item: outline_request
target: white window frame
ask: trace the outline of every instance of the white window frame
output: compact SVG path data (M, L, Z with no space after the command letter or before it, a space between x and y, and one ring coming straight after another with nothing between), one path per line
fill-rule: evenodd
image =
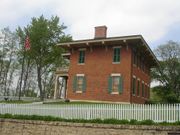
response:
M76 74L77 77L84 77L86 75L84 74ZM83 90L76 90L76 93L83 93ZM78 83L78 82L77 81L77 83Z
M121 74L119 73L111 73L111 77L121 77ZM116 92L112 90L111 94L112 94L116 95L120 93L118 92L120 91ZM112 83L113 83L113 82L112 81ZM120 83L120 82L119 81L119 83Z
M113 51L113 55L114 55L114 49L119 48L120 48L121 50L122 46L116 46L112 47ZM114 62L113 60L112 64L120 64L120 62ZM120 53L121 55L121 51L120 49ZM113 57L114 57L115 56L113 56Z

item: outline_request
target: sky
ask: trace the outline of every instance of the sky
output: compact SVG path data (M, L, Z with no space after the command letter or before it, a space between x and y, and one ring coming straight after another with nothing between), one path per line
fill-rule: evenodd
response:
M179 43L180 39L180 0L0 0L0 29L8 26L11 30L15 30L18 26L23 27L27 25L31 22L31 17L38 17L43 14L46 18L50 18L53 15L57 15L60 19L60 23L63 23L67 26L66 33L72 35L74 40L85 39L90 39L94 38L94 27L97 26L106 25L108 28L107 33L107 37L132 35L141 34L145 39L151 48L151 49L155 49L158 45L163 44L170 40L173 40Z

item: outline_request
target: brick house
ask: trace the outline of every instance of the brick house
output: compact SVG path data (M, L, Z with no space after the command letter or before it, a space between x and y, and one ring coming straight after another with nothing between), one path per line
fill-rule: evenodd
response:
M144 39L141 35L136 35L117 37L106 37L107 26L99 26L95 28L95 35L94 39L84 40L79 40L67 43L61 43L57 45L65 49L69 52L62 55L69 60L69 67L64 68L60 68L56 73L56 81L55 86L54 99L59 97L66 98L72 100L100 101L112 102L133 103L145 103L149 99L150 93L150 69L158 65L158 62L155 56Z

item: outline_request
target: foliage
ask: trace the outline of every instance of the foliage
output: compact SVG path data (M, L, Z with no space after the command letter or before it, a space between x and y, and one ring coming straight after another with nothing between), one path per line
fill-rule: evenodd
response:
M4 95L4 96L12 94L12 90L14 89L13 80L13 79L16 75L17 68L17 66L18 68L16 59L17 57L17 48L18 50L17 41L17 34L16 36L15 32L10 31L10 30L8 27L3 29L0 31L1 35L0 33L0 95Z
M144 120L138 123L141 125L154 125L156 123L154 121L150 120Z
M160 97L161 97L162 102L166 102L170 103L177 102L180 98L180 44L176 42L170 41L169 42L163 45L158 46L156 50L154 51L159 60L160 65L158 68L154 68L152 71L152 78L155 80L160 82L161 84L161 85L154 88L153 87L153 92L154 92Z
M121 124L125 125L123 124L134 125L161 125L165 126L172 125L176 126L177 124L179 127L180 123L179 121L178 121L174 123L170 123L163 121L165 122L155 123L154 121L150 120L136 121L138 120L129 120L131 121L125 120L109 119L103 119L105 120L99 119L92 119L88 120L82 119L67 119L56 117L50 116L46 116L30 115L20 115L4 114L0 114L0 118L16 119L25 120L35 120L52 121L58 121L65 122L82 123L90 123L107 124Z
M9 100L7 101L0 101L0 103L14 104L23 104L32 103L32 101L28 101L18 100Z
M56 16L52 16L50 20L46 19L43 15L37 18L34 17L29 25L28 25L23 29L19 27L17 30L17 32L22 42L22 48L24 48L23 45L24 45L25 37L27 34L29 36L31 45L30 50L25 52L26 57L24 58L29 59L30 59L33 65L33 69L36 74L37 81L40 94L41 100L48 96L48 92L52 91L53 85L52 87L54 72L56 68L62 66L63 60L61 54L63 51L63 49L57 46L57 43L71 41L72 37L69 35L65 35L64 31L67 27L63 25L65 24L59 24L59 18Z

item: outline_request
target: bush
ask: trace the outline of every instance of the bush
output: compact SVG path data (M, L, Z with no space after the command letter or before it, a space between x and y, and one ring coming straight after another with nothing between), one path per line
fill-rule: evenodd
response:
M141 123L139 124L144 125L155 125L154 121L150 120L144 120L139 122Z
M163 121L165 122L155 123L155 122L151 120L147 120L139 121L133 119L129 121L127 120L108 119L100 120L102 119L93 119L89 120L81 119L65 119L58 117L49 116L45 116L31 115L32 116L26 115L20 115L4 114L0 114L0 118L7 118L14 119L31 120L35 120L52 121L58 121L65 122L82 123L91 123L108 124L121 124L138 125L164 125L162 126L171 125L180 125L180 121L178 121L174 123L170 123Z
M139 124L137 120L133 119L131 119L129 123L133 125L135 125Z
M128 124L130 122L128 120L124 120L110 119L105 119L103 122L103 123L108 124Z

